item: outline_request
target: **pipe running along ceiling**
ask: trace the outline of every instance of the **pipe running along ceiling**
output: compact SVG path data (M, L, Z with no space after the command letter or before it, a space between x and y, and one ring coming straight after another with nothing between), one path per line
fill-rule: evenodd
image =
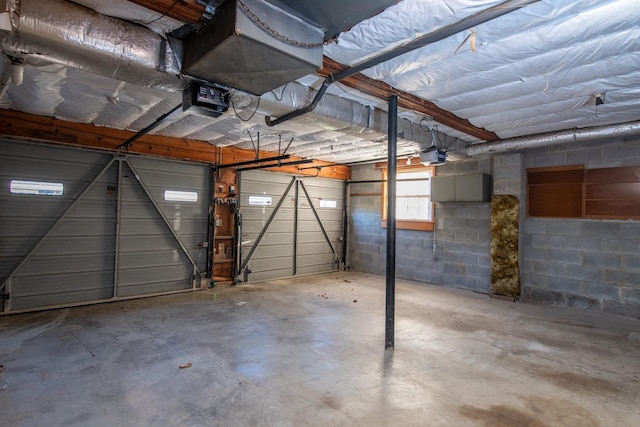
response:
M633 0L542 0L361 71L362 76L386 83L391 89L420 98L506 140L592 127L604 129L640 119L640 39L636 23L640 20L640 10ZM0 32L3 53L0 108L138 132L181 103L181 90L193 79L181 73L182 44L168 34L183 31L194 20L155 11L126 0L9 0L9 10L14 12ZM386 154L386 101L339 83L331 85L313 112L273 127L266 126L264 117L278 117L309 104L323 80L312 74L256 97L231 88L231 109L217 119L176 112L151 132L161 135L207 141L213 145L251 148L250 136L260 135L262 149L277 151L278 143L294 138L289 154L335 162L345 162L382 157ZM497 1L444 0L403 0L341 32L336 42L323 46L324 56L349 68L503 2ZM400 109L398 154L411 156L432 145L432 128L437 127L438 143L461 156L480 153L483 140L427 118L423 112ZM10 75L22 72L22 80L19 86Z

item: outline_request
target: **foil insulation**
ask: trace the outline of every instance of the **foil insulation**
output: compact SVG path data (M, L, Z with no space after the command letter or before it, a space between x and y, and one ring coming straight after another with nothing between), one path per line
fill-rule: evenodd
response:
M11 33L2 32L1 41L4 52L12 56L24 59L27 64L36 59L59 64L142 86L158 88L169 91L180 91L187 83L180 76L180 68L170 45L165 39L145 27L132 24L100 14L90 9L65 0L12 0L10 5L12 20L15 15L19 15L19 22L11 26L15 29Z

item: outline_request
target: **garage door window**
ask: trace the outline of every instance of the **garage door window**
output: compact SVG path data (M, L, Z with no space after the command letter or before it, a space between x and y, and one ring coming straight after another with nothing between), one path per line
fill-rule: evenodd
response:
M62 183L34 181L10 180L10 192L13 194L40 195L53 196L63 196L64 186Z
M197 202L198 198L198 192L187 191L169 190L164 190L164 201L185 202L189 202L193 203Z

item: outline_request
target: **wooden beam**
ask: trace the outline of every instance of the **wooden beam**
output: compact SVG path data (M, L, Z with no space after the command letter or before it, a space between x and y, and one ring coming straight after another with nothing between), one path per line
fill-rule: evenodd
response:
M423 114L432 116L436 121L452 128L486 141L497 141L499 138L496 134L485 129L474 126L467 120L459 117L452 113L442 109L428 101L406 92L397 89L384 82L370 78L360 73L358 73L339 81L340 83L369 95L382 99L386 99L392 95L398 96L398 105L403 108L415 111ZM323 59L323 68L316 73L322 76L326 77L349 68L325 56Z
M37 116L9 110L0 110L0 136L52 144L67 145L111 151L117 151L120 145L134 134L134 132L65 121L53 118ZM255 152L234 147L217 147L204 141L165 137L157 135L144 135L129 146L125 152L214 164L226 164L255 159ZM329 166L318 169L299 170L296 166L269 169L270 170L310 176L317 176L345 180L350 179L350 168L346 166ZM314 160L314 162L303 167L314 166L318 167L331 164L327 162ZM260 158L272 157L278 154L271 152L260 152ZM292 156L288 161L301 160L302 158Z
M196 0L128 0L131 2L166 16L187 24L198 24L206 8L202 5L198 4Z

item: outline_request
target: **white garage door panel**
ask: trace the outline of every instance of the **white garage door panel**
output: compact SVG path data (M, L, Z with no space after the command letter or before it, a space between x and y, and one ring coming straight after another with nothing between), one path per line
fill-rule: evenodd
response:
M137 157L114 157L107 153L1 140L3 150L0 159L0 229L2 236L0 269L2 293L9 293L10 297L3 307L4 311L24 310L189 289L193 287L194 272L206 273L206 251L201 248L207 237L210 168L203 165ZM64 183L64 196L17 195L8 193L10 179ZM165 202L163 198L165 189L198 192L198 203ZM95 179L110 161L112 165ZM144 184L146 179L154 179L153 185ZM120 217L120 227L115 226Z

